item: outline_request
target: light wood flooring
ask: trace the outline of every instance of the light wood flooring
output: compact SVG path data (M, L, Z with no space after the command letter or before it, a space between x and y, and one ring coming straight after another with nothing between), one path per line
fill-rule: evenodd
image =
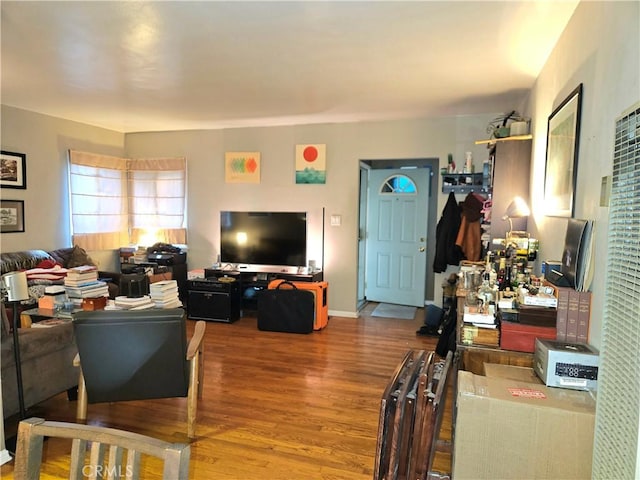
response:
M204 395L198 406L197 439L191 443L190 479L276 480L281 479L363 480L372 478L381 394L394 370L408 349L434 350L437 338L415 335L424 318L424 309L418 309L414 320L389 319L369 316L376 304L367 304L358 319L331 317L326 330L307 335L262 332L257 329L255 316L247 316L232 324L208 322L205 340L205 368ZM186 398L88 405L88 423L123 429L157 437L167 441L186 442ZM29 410L28 416L39 416L49 420L75 421L75 402L71 402L62 394ZM42 478L60 478L66 474L68 443L51 439L45 443L46 466ZM450 454L437 454L435 471L451 472ZM451 437L451 416L447 405L441 436L445 441ZM144 465L147 478L160 478L159 466L149 459ZM12 479L13 461L0 467L1 478ZM16 429L7 422L7 434ZM194 322L188 321L189 332Z

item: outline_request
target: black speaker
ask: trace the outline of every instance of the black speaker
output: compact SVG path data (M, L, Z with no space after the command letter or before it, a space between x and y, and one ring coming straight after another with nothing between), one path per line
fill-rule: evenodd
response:
M149 277L143 273L136 273L132 274L122 274L120 278L120 295L132 298L137 298L150 294L150 286Z
M223 322L230 323L236 321L240 318L240 303L241 305L239 282L225 283L203 279L198 280L188 281L187 315L191 319L197 319Z

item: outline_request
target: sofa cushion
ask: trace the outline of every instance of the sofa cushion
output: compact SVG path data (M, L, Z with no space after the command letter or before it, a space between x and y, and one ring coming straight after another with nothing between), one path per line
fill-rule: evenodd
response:
M34 269L41 261L52 259L51 255L43 250L26 250L28 251L10 252L3 252L0 256L0 266L1 274L3 274L14 271Z
M86 251L82 248L78 246L74 246L70 259L66 266L68 268L70 268L87 265L95 265L95 263L88 255Z
M20 357L22 363L41 356L46 353L68 348L69 345L75 345L72 323L72 321L64 324L46 328L27 328L19 329ZM15 368L15 361L13 351L13 341L9 339L5 339L2 343L1 356L2 368Z
M76 245L76 246L68 248L62 248L49 252L52 258L59 264L66 268L71 268L86 265L96 265L84 249Z

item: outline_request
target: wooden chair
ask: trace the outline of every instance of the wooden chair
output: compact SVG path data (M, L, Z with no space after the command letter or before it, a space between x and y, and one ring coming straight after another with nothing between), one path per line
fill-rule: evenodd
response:
M164 462L163 480L187 480L189 471L190 446L186 444L171 443L143 435L110 428L62 422L47 421L35 417L19 422L14 474L15 480L35 480L40 478L44 437L72 439L70 470L69 478L75 480L99 478L117 478L138 479L140 475L140 461L143 454L159 458Z
M139 311L85 311L74 314L74 331L79 352L74 362L80 369L78 392L77 419L82 422L87 419L87 403L113 402L159 398L187 397L187 434L190 439L195 437L198 398L202 398L203 376L203 341L205 330L205 321L198 321L191 339L187 346L185 312L181 309L150 309Z

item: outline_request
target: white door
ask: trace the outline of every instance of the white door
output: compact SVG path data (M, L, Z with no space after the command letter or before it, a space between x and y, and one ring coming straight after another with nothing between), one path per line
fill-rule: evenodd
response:
M428 199L429 169L418 169L409 170L397 169L370 170L369 183L369 212L367 216L367 228L366 275L365 292L367 300L420 307L424 306L426 269L427 203Z

